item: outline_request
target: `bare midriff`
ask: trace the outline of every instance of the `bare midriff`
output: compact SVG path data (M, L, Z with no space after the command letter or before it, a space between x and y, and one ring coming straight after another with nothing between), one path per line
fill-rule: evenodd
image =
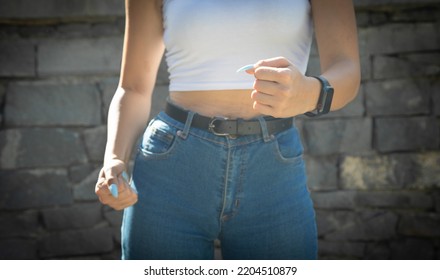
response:
M185 109L193 111L201 115L212 117L216 116L220 116L232 119L250 119L262 115L253 109L253 101L251 97L252 88L248 90L224 90L202 91L174 91L170 92L170 98L173 103Z

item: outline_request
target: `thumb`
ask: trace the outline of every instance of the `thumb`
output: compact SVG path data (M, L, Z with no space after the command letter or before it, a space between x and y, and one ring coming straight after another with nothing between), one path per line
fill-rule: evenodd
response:
M291 64L291 62L287 59L283 57L273 57L275 58L271 58L263 60L258 61L255 65L254 69L260 67L264 66L269 67L282 68L289 67Z

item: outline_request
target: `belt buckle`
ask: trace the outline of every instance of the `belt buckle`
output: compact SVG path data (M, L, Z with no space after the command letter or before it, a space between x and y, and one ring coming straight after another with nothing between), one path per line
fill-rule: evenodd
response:
M211 119L208 126L208 130L212 133L217 136L228 136L231 134L227 133L220 133L215 131L215 126L216 128L215 122L218 121L224 121L228 120L228 118L219 116L218 116L211 118Z

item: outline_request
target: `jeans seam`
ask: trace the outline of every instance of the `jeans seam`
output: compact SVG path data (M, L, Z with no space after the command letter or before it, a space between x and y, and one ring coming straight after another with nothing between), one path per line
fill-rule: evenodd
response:
M229 178L231 159L231 148L228 146L226 165L225 172L223 187L223 194L222 205L220 214L219 219L220 223L220 227L222 226L223 222L223 218L225 210L227 200L228 184L229 186L228 180L229 182Z

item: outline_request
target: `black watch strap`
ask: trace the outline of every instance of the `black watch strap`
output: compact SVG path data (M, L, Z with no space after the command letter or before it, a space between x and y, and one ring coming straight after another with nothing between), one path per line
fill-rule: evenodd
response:
M305 115L311 117L315 117L320 115L327 114L330 110L334 91L333 87L330 84L327 79L322 76L312 76L315 78L319 80L321 84L321 89L316 109L315 110L310 112L306 112Z

